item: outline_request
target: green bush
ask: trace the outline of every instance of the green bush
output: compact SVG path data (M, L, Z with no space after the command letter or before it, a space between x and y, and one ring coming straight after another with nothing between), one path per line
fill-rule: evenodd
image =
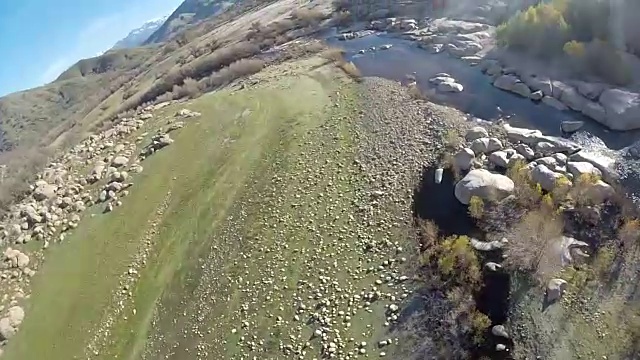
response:
M479 261L474 249L470 246L470 239L466 236L453 236L445 239L439 246L438 252L438 269L441 275L445 278L451 278L456 280L460 283L472 288L480 283L481 277L481 271Z
M555 55L561 52L565 43L570 39L570 31L569 26L565 20L563 14L566 6L566 2L561 0L556 0L549 3L543 3L530 7L525 11L518 13L504 24L498 27L497 32L497 38L500 45L530 53L536 56L544 56Z
M564 53L568 55L569 56L579 59L583 59L585 57L586 53L586 48L584 43L573 40L572 40L564 44L563 49Z
M578 70L597 76L610 83L617 85L626 85L632 80L631 70L619 51L608 41L610 14L608 0L554 0L529 7L526 11L518 13L497 29L497 38L500 45L540 57L546 58L566 54L574 61Z

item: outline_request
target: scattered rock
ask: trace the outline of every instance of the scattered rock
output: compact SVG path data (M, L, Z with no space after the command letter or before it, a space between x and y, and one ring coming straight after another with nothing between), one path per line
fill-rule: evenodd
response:
M201 116L201 114L197 112L186 109L181 109L174 115L177 117L189 118L193 117L197 117Z

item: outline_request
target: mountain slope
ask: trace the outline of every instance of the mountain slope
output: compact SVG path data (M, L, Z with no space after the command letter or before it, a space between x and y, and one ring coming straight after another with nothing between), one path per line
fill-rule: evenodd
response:
M149 21L145 23L139 28L133 30L124 38L116 43L111 49L116 49L129 48L136 47L141 45L157 30L163 25L168 18L168 15L161 18Z
M221 0L185 0L167 19L143 44L148 44L162 42L166 40L187 26L214 15L218 14L226 8L235 2L232 0L227 1Z

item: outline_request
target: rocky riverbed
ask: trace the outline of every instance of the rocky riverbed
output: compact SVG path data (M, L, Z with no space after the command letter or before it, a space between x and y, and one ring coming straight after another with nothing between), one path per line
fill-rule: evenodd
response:
M486 24L461 20L440 19L387 18L373 21L364 26L376 31L378 35L371 35L370 30L355 33L363 36L341 36L350 40L342 43L353 56L353 60L365 74L388 77L399 80L409 74L432 100L442 100L476 116L486 119L511 116L522 126L539 128L547 133L572 133L580 129L594 133L605 141L610 148L618 149L633 144L638 138L637 128L640 124L636 120L640 111L638 94L632 90L616 87L600 82L590 82L574 79L554 73L545 74L541 66L518 66L518 57L495 47L495 26ZM379 52L383 44L394 45L390 52ZM609 133L608 130L621 130L621 133ZM448 77L437 76L444 72ZM426 49L420 52L416 47Z

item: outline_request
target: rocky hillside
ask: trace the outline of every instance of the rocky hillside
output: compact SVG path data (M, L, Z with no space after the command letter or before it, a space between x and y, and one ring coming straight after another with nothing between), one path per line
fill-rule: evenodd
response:
M143 45L148 38L157 30L164 24L168 17L168 15L159 19L149 21L144 24L139 28L133 30L123 39L117 42L112 48L113 49L131 48L136 47Z
M166 20L159 28L148 37L144 44L156 43L165 41L185 28L202 20L215 15L234 3L233 1L215 0L185 0Z

